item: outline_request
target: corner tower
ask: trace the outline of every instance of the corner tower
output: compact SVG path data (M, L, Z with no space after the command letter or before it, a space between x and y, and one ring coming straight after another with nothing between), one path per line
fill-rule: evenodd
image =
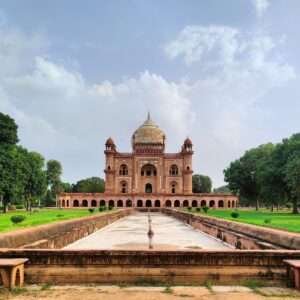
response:
M109 138L108 138L105 144L105 150L104 152L106 160L105 165L105 171L104 169L105 175L105 193L113 193L115 188L114 187L115 166L115 162L114 157L117 151L116 150L116 146L114 142L111 137Z
M191 194L192 192L192 176L193 172L192 167L192 156L194 152L193 151L193 146L192 141L188 138L187 138L182 146L181 155L182 153L183 159L183 168L182 172L183 176L183 193L186 194Z

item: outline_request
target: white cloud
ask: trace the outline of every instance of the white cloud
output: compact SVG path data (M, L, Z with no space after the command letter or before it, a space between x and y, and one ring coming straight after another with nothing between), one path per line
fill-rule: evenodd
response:
M248 77L249 74L263 78L268 77L269 81L278 83L287 81L295 76L293 68L286 63L281 61L276 56L275 50L280 46L280 42L276 43L269 35L260 33L244 33L235 28L224 26L186 26L178 35L176 39L165 45L165 53L171 60L182 56L186 64L189 66L195 63L199 63L202 67L211 68L218 68L218 72L221 71L230 77L235 75Z
M268 0L252 0L254 6L256 11L256 13L258 17L262 17L270 5L270 1Z
M201 79L196 80L191 84L187 98L192 99L195 114L199 124L200 135L206 136L201 154L205 157L211 157L206 160L197 159L198 163L208 174L210 170L217 170L219 166L227 166L229 158L234 159L246 148L258 143L264 132L257 132L257 126L262 126L261 122L266 122L269 113L259 108L260 100L273 89L284 85L296 77L294 68L277 55L281 46L281 41L275 42L271 36L262 33L250 32L245 33L235 28L223 26L187 26L179 33L177 37L165 46L165 53L172 60L182 57L189 70L195 71L197 68L197 74ZM220 177L215 173L213 177L220 181ZM199 104L195 106L196 98Z
M197 61L202 61L210 58L212 53L218 57L217 63L223 63L230 64L234 58L238 49L237 38L238 30L230 27L222 26L210 26L206 27L202 26L186 26L179 34L177 38L166 45L165 50L166 54L172 59L182 55L187 65L189 65Z
M1 31L0 40L9 42L0 44L0 53L4 63L6 59L5 71L0 75L0 111L11 114L19 124L21 143L30 148L41 152L48 158L55 158L62 161L65 171L65 177L70 180L75 180L86 176L99 175L103 176L102 170L104 163L103 146L107 136L113 136L120 151L130 151L130 139L133 132L146 118L147 108L151 111L153 117L166 132L169 137L169 149L179 150L182 143L194 121L190 100L186 96L184 84L179 84L168 81L162 77L145 71L136 78L127 78L115 84L105 81L98 84L93 84L86 82L82 75L52 61L47 56L47 52L37 42L33 48L28 49L22 44L34 42L36 37L29 37L19 33ZM21 50L5 52L6 44L12 49L16 48Z
M183 140L187 135L191 136L195 146L195 170L209 175L214 179L215 185L221 184L223 179L222 170L245 149L262 138L262 133L257 131L257 127L267 116L255 106L260 98L273 88L284 84L295 76L293 68L287 63L277 58L276 53L280 45L269 36L261 34L245 35L235 28L212 26L207 27L189 26L180 33L177 38L166 45L166 53L172 59L182 56L190 69L199 66L205 66L206 73L198 72L199 77L193 81L171 81L160 75L146 71L135 77L123 79L116 83L105 81L95 84L90 83L83 75L54 62L48 54L48 40L40 36L26 36L21 32L0 30L0 62L5 66L0 72L0 110L13 115L20 127L21 143L44 154L48 158L58 159L63 162L65 178L75 180L86 176L103 175L103 145L107 136L113 136L120 151L130 151L130 139L133 132L145 119L147 110L151 111L154 120L166 131L168 151L178 151Z

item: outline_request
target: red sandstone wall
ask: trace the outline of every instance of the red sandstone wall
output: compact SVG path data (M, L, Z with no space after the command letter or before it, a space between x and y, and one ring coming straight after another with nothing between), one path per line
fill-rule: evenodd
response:
M198 284L203 284L209 280L219 284L243 284L247 280L258 280L269 285L287 285L286 267L283 262L284 259L300 259L300 251L182 251L118 251L76 250L0 250L0 258L25 257L30 259L25 268L25 282L31 283L69 284L102 283L112 284L127 283L141 283Z

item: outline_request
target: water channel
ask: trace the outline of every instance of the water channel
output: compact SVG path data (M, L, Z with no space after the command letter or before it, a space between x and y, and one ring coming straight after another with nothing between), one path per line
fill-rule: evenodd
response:
M148 221L148 213L143 213L137 212L113 223L65 247L65 249L107 249L144 250L149 248L149 240L147 234L149 228ZM215 238L195 229L188 225L172 217L159 213L151 213L151 223L154 236L152 241L154 250L180 250L203 249L213 249L224 250L232 248L227 244L223 243Z

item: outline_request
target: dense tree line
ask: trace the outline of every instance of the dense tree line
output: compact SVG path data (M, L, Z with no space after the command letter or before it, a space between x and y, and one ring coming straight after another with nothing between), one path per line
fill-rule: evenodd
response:
M210 177L205 175L197 174L196 174L192 176L192 187L193 193L210 193L212 189L212 181Z
M41 205L41 202L48 200L48 204L55 203L55 196L62 188L62 184L60 178L62 171L61 164L57 161L51 160L46 163L44 157L40 154L36 152L28 150L18 144L18 126L10 116L0 113L0 198L4 213L9 205L16 204L23 204L30 211L33 204Z
M80 180L75 184L74 184L71 186L72 192L82 192L99 193L103 193L105 188L105 183L103 179L98 177L92 177L88 178Z
M5 213L9 205L23 205L27 210L31 210L33 205L40 206L54 206L56 203L56 197L61 192L104 192L104 180L98 177L93 177L80 180L74 184L62 182L61 177L63 171L60 162L56 160L50 160L46 162L42 155L33 151L29 151L18 144L18 126L11 117L0 112L0 203Z
M214 188L213 192L215 193L222 194L230 194L231 192L228 186L229 185L224 185L217 188Z
M228 168L224 170L225 180L228 184L229 189L236 194L240 196L241 203L245 205L255 205L258 210L260 205L269 206L273 209L274 205L278 207L283 205L288 206L291 204L293 208L293 213L298 213L298 208L300 201L300 133L293 135L289 138L283 140L277 144L268 143L252 149L248 150L242 157L237 160L232 162Z

